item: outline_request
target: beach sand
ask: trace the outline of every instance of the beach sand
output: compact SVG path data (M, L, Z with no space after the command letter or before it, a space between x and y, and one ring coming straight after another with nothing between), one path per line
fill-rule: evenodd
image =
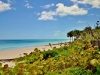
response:
M48 45L42 46L38 46L27 48L23 48L12 50L10 50L0 51L0 64L1 62L3 67L5 64L8 64L9 67L12 67L16 64L13 62L8 60L11 60L15 58L17 58L23 56L23 53L28 53L28 54L34 51L35 48L37 48L42 51L46 50L51 49L54 47L59 48L61 46L56 44L51 46L53 47L52 48Z

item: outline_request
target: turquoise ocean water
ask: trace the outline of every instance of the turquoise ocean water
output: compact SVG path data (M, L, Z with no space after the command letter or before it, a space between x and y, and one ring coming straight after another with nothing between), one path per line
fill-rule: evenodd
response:
M69 42L69 39L31 39L29 40L0 40L0 50L11 50L20 48L24 48L36 46L47 45L50 43L53 44L64 42Z

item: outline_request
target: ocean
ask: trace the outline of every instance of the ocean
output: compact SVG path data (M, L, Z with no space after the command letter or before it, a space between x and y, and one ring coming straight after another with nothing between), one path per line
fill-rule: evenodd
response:
M26 39L22 40L0 40L0 50L12 50L20 48L24 48L36 46L48 45L49 43L54 44L64 42L69 42L69 39L32 39L24 40Z

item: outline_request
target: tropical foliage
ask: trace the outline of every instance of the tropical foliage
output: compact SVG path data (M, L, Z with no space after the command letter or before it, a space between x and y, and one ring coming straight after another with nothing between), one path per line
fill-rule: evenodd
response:
M98 40L99 38L98 33L99 35L100 30L95 28L95 29L90 28L92 27L87 27L82 31L78 30L74 30L67 33L67 36L72 38L73 36L77 38L77 39L70 43L70 44L68 47L65 43L65 46L61 46L60 48L55 48L57 47L52 48L52 50L45 51L41 51L36 48L34 51L29 54L24 53L24 56L19 58L16 58L13 62L17 63L16 64L16 66L12 67L8 67L8 65L4 65L4 67L3 68L1 63L0 66L0 75L99 75L100 73L100 51L98 47L99 46L94 46L91 44L91 40ZM90 41L90 36L89 34L93 35L93 37ZM87 33L88 32L90 33Z

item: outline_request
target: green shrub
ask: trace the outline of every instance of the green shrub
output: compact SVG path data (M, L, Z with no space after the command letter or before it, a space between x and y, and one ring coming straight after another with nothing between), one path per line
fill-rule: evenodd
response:
M35 48L34 51L37 52L39 51L38 48Z
M56 47L53 47L53 49L56 49Z
M2 65L2 63L0 63L0 68Z
M63 49L66 50L69 48L66 46L64 46Z
M92 73L87 71L88 70L86 70L82 68L67 68L69 69L65 69L67 70L65 71L67 75L92 75Z
M50 56L53 57L54 57L59 54L58 53L56 50L47 50L49 51L44 51L43 54L43 58L46 59Z
M96 67L96 73L95 71L94 75L99 75L100 73L100 65Z
M60 55L58 55L53 58L56 60L58 60L60 57Z

